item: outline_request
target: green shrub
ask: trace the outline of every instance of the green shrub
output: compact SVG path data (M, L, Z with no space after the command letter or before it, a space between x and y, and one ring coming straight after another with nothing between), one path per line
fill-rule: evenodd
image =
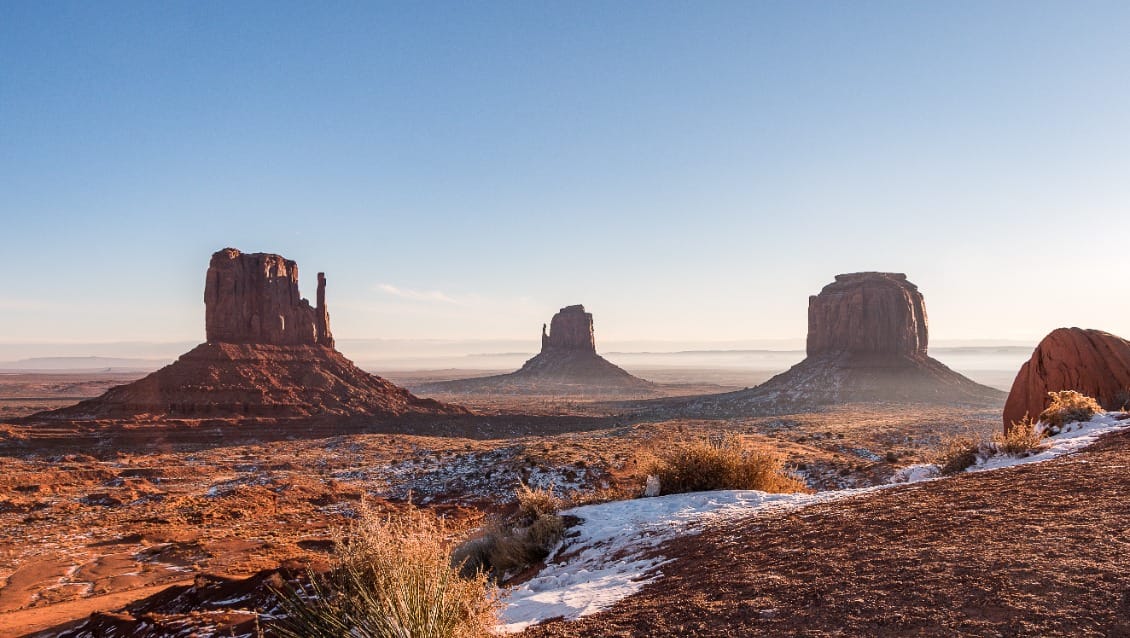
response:
M784 470L784 461L776 454L747 448L742 439L734 434L672 446L656 453L654 459L645 464L645 473L659 477L661 493L668 494L727 489L759 490L775 493L809 491L804 482Z
M500 602L493 587L482 573L466 575L451 560L451 550L443 522L427 512L412 507L408 511L382 516L366 511L337 542L333 565L327 576L313 577L308 588L280 592L281 604L287 615L271 628L280 635L289 638L465 638L488 636L496 624Z

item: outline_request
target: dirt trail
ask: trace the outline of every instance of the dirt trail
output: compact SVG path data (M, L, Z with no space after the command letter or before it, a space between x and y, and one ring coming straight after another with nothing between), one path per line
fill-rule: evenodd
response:
M664 577L605 612L573 622L557 622L529 630L530 636L759 636L1130 636L1130 442L1130 432L1105 438L1088 451L1048 462L897 488L850 500L813 506L782 518L753 518L670 543L660 553L678 558L662 568Z

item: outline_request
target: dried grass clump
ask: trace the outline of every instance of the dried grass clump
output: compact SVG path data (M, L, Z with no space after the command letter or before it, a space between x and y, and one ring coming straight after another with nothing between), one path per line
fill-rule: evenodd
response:
M516 493L518 508L517 515L520 520L532 522L542 516L557 514L565 505L565 501L556 495L551 488L532 488L522 481Z
M507 519L488 524L481 535L469 540L458 547L453 556L453 563L460 566L461 573L468 575L479 573L486 574L496 582L504 582L509 577L543 561L563 537L565 529L564 519L557 513L566 505L565 500L557 496L549 489L532 488L521 483L516 493L518 510Z
M955 436L942 441L941 448L935 460L943 475L949 475L961 472L977 463L980 457L989 455L988 446L981 436Z
M676 445L656 453L654 458L645 465L645 474L659 477L661 493L668 494L727 489L758 490L777 493L809 491L803 481L785 471L783 459L778 454L748 448L738 435L727 435Z
M1103 411L1101 406L1093 398L1072 390L1060 391L1047 393L1052 403L1038 416L1038 421L1045 423L1054 433L1068 423L1079 421L1088 421L1096 414Z
M280 635L290 638L370 637L376 638L465 638L488 636L497 622L500 603L494 588L481 573L466 575L452 561L451 548L443 521L426 511L412 508L405 511L382 516L366 510L337 541L333 567L325 577L313 577L307 588L279 593L286 616L271 628Z
M1047 434L1045 428L1038 423L1033 422L1026 416L1022 421L1012 423L1010 427L1003 433L996 433L992 438L993 447L998 452L1013 456L1023 456L1047 447L1044 441Z

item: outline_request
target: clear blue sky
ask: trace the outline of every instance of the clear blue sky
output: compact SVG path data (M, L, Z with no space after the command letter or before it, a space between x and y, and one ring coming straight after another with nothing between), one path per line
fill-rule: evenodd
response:
M1095 327L1130 336L1130 2L889 2L438 2L432 3L0 2L0 342L203 339L203 275L210 253L224 246L280 253L300 263L304 292L312 297L315 272L328 272L330 308L338 338L536 338L541 325L560 306L582 302L596 313L598 338L696 340L801 337L805 329L807 299L841 271L903 270L925 292L934 339L1037 338L1061 324Z

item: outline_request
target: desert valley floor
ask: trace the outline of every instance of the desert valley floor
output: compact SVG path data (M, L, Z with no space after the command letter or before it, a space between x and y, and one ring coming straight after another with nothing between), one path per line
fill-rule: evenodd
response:
M333 530L344 525L364 501L379 508L401 508L410 500L469 528L511 508L519 481L564 492L633 486L643 456L670 443L728 432L783 455L789 468L817 491L884 485L898 469L931 460L947 438L999 429L1000 407L914 404L849 404L766 416L693 419L638 408L655 393L637 400L623 396L436 396L472 407L476 415L368 423L316 420L283 426L186 421L158 428L116 424L3 425L0 434L5 471L0 478L0 636L57 636L105 611L96 627L119 626L122 635L252 635L252 593L277 568L324 564L333 545ZM1130 513L1125 506L1130 437L1109 438L1093 452L1048 463L932 482L708 527L702 534L676 538L662 545L664 577L605 611L574 622L553 622L526 630L533 635L731 635L740 633L822 635L1120 635L1130 596L1126 580ZM126 373L0 375L0 406L7 418L70 403L132 378ZM666 370L658 393L675 397L738 390L763 379L730 371ZM190 608L155 607L168 587L198 591L213 582L213 597ZM445 376L421 371L393 377L409 387Z

